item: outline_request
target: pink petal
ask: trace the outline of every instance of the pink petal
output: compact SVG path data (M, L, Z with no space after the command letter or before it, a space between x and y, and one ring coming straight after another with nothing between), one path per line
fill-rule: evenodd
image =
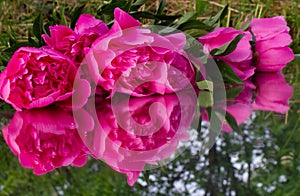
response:
M87 154L85 153L81 153L81 154L77 156L75 160L74 160L72 164L73 166L82 167L86 164L87 160Z
M287 33L280 33L280 34L272 38L266 40L258 41L256 44L256 50L260 53L261 53L266 50L268 50L272 48L276 48L287 47L292 41L291 36Z
M95 33L101 35L107 33L109 29L108 28L106 24L101 20L96 19L94 16L87 14L81 14L79 18L76 25L74 30L76 34L83 35L81 34Z
M179 50L183 49L185 47L186 41L186 37L184 33L177 33L173 34L165 36L165 38L167 38L175 47L176 45L176 49Z
M132 172L128 172L126 173L127 179L128 184L131 186L133 186L137 180L139 176L140 172L134 171Z
M294 59L294 54L292 50L288 47L285 47L281 48L273 48L269 50L259 54L259 61L257 67L258 71L274 72L282 70L286 65L288 63Z
M283 16L276 16L278 17L268 18L264 18L260 19L256 18L252 19L250 26L251 29L256 36L256 39L259 40L263 40L268 39L277 35L280 33L284 32L288 32L290 30Z
M124 29L133 27L137 26L141 26L141 23L135 19L127 13L125 12L119 8L115 8L114 13L115 21L120 25L121 29Z

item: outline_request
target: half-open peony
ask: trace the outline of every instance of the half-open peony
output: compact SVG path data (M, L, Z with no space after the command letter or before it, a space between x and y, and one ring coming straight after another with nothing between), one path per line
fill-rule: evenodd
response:
M81 167L86 164L87 156L86 149L76 129L75 123L73 118L72 113L53 107L49 107L41 109L36 109L16 112L8 126L3 127L3 135L6 142L13 152L14 154L18 156L20 162L23 167L33 169L34 174L41 175L60 167L69 165Z
M72 86L74 81L77 69L72 61L67 57L54 50L48 49L42 49L27 47L22 47L14 53L5 70L0 74L0 97L6 102L12 105L17 110L36 108L43 107L55 102L65 100L71 96L73 92Z
M260 19L256 18L252 19L251 23L249 27L254 34L256 39L255 48L256 53L255 58L256 65L258 71L271 72L279 71L283 69L286 65L286 64L294 59L294 55L292 49L287 46L292 42L291 36L289 34L290 27L289 29L286 22L283 16L278 16L271 18L264 18Z
M252 57L251 45L250 44L251 37L250 33L240 30L236 30L230 27L228 28L221 27L206 35L199 37L199 42L203 45L205 53L209 54L213 49L218 48L231 41L239 34L243 34L244 36L237 45L236 49L231 53L225 56L216 56L214 57L223 61L230 66L240 79L245 80L252 76L255 70L255 67L251 65Z

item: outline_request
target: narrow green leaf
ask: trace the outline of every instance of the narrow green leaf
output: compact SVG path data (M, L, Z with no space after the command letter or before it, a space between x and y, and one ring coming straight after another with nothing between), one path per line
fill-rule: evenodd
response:
M155 15L152 13L144 11L138 11L136 12L130 12L130 15L137 19L144 18L149 19L153 19L164 20L173 21L178 18L182 16L180 15L169 16L165 15Z
M247 22L242 25L241 30L246 31L248 28L251 22L251 20L248 20Z
M52 26L53 26L53 22L50 21L46 23L43 28L44 32L48 35L50 35L50 31L49 27Z
M193 18L195 16L195 12L188 12L186 13L176 22L177 23L172 26L173 28L177 28L182 24Z
M195 29L208 30L210 31L213 30L211 27L204 23L198 20L190 20L186 22L181 24L178 28L179 30L183 31L191 29Z
M65 16L65 9L63 5L62 8L61 6L59 10L61 11L59 12L60 16L60 24L65 25L63 26L67 26L67 22Z
M126 4L125 5L123 10L127 12L129 12L131 8L132 4L132 0L128 0Z
M71 28L74 29L77 21L80 16L82 13L85 6L85 4L81 6L76 8L74 12L72 13L71 18Z
M17 42L15 38L9 33L9 44L10 46L15 44Z
M211 55L220 56L224 56L229 54L233 52L236 48L239 42L243 37L244 35L242 34L240 34L236 36L233 40L228 42L219 48L217 48L213 49L210 53Z
M184 32L189 35L195 38L199 38L201 36L208 34L209 32L202 29L188 29L190 30L185 30Z
M132 5L133 8L134 6L135 10L138 5L139 7L145 4L148 0L136 0Z
M130 2L126 0L127 1L118 1L114 0L112 1L108 4L106 4L102 6L98 9L97 14L98 15L100 16L104 14L106 15L113 16L114 9L118 7L123 10L126 10L126 5L127 7L129 2L131 4Z
M226 90L226 94L227 98L234 98L238 96L244 88L243 86L234 86L236 87L231 87L227 89Z
M39 14L34 21L33 26L33 33L38 40L39 40L39 44L41 44L42 46L43 41L41 36L43 33L43 15L41 14Z
M222 61L220 60L216 61L217 64L219 69L222 74L224 82L224 83L229 84L243 84L243 82L234 72L231 67Z
M28 42L31 46L38 47L39 47L39 45L33 38L29 36L28 38Z
M210 26L214 26L215 24L219 22L227 15L228 11L228 4L224 6L223 9L214 16L204 22Z
M156 13L157 15L161 15L163 12L165 8L166 4L166 0L161 0L159 7Z
M227 123L233 130L237 132L241 132L241 131L236 120L232 115L227 112L226 113L225 118Z
M179 26L184 23L188 21L194 17L195 15L195 13L193 12L188 12L182 16L176 23L171 26L173 28L167 28L160 31L159 34L168 34L173 32L175 30L173 29L178 29Z

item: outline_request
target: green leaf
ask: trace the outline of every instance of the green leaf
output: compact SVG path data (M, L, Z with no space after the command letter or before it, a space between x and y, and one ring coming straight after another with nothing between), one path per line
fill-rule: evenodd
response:
M242 25L241 30L246 31L248 28L251 22L251 20L248 20L247 22Z
M138 0L136 1L132 4L131 9L132 11L137 10L149 0Z
M65 9L62 5L62 8L61 6L59 10L60 18L60 24L66 26L67 26L67 22L65 16Z
M236 120L232 115L227 112L226 113L225 118L227 123L233 130L237 132L241 132L241 131Z
M213 49L210 53L211 55L220 56L224 56L229 54L233 52L236 48L239 42L243 37L244 35L242 34L240 34L236 36L233 40L228 42L219 48L217 48Z
M129 12L131 8L132 4L132 0L128 0L123 9L125 12Z
M204 23L198 20L190 20L186 22L181 24L178 28L179 30L184 31L191 29L196 29L207 30L211 31L212 30L211 27Z
M189 35L195 38L199 38L201 36L208 34L209 32L202 29L188 29L190 30L185 30L184 32Z
M214 101L213 100L213 93L209 91L201 91L199 94L198 99L198 103L200 107L208 107L212 106Z
M29 36L28 39L29 46L30 45L35 47L39 47L39 45L33 38Z
M159 34L168 34L173 32L175 30L173 29L178 29L179 26L193 18L195 15L195 13L193 12L188 12L182 16L176 23L171 26L173 28L167 28L160 31Z
M226 94L227 98L234 98L238 96L244 88L243 86L234 86L236 87L231 87L227 89L226 90Z
M210 26L215 26L215 24L219 22L227 15L228 11L228 4L224 6L223 9L214 16L206 20L205 23L209 25Z
M222 61L221 60L217 60L216 62L220 71L221 72L223 77L224 83L229 84L243 84L243 82L234 72L231 67Z
M71 28L74 29L77 21L80 16L82 13L85 6L85 4L81 6L76 8L74 12L72 13L71 18Z
M177 28L182 24L188 21L194 17L196 15L195 12L188 12L186 13L171 27L176 28Z
M44 32L48 35L50 35L50 31L49 27L52 26L53 26L53 22L51 21L50 21L46 23L43 28Z
M144 18L149 19L153 19L164 20L173 21L178 18L182 16L180 15L169 16L165 15L155 15L152 13L144 11L138 11L136 12L130 12L130 15L137 19Z
M14 36L9 33L9 44L10 46L15 44L17 42L15 38L13 37Z
M161 0L159 7L156 13L157 15L161 15L163 12L165 8L166 4L166 0Z
M204 81L197 82L197 85L200 90L207 90L211 92L213 92L213 82L208 80L202 80Z
M121 1L113 0L108 4L106 4L102 6L98 9L97 14L98 15L100 16L104 14L106 15L113 16L114 10L114 9L118 7L123 10L125 10L126 6L128 6L129 1Z
M33 26L33 33L38 40L39 40L39 44L41 45L43 44L43 40L41 36L43 33L43 14L39 14L34 21Z

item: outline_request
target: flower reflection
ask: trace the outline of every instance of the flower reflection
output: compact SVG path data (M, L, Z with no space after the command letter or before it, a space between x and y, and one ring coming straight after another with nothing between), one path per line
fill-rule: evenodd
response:
M243 86L243 90L239 94L239 95L226 101L227 103L226 112L230 114L236 121L238 125L243 123L248 120L251 115L253 111L261 110L262 111L270 111L277 112L282 114L286 113L289 109L288 101L289 101L293 93L293 89L286 81L282 72L276 72L270 73L262 72L258 72L252 77L244 82ZM225 121L223 121L221 129L226 132L232 132L233 130L229 124ZM205 109L202 109L202 119L209 122L208 114Z
M147 166L158 166L159 162L167 159L174 154L178 146L179 142L187 141L190 137L188 130L194 118L196 99L186 96L183 101L175 95L153 96L141 98L132 98L129 100L125 97L121 95L117 96L116 100L100 100L96 101L96 114L92 115L94 120L94 126L93 130L87 130L84 126L80 125L81 120L87 114L85 110L75 112L76 119L79 118L79 131L82 138L94 157L105 161L110 167L119 172L126 174L129 185L133 185L137 179L140 172ZM95 103L91 102L87 107L93 107Z
M128 183L132 186L146 165L158 166L160 161L165 161L173 155L178 147L179 142L187 141L190 137L188 130L193 120L196 109L196 99L195 99L183 92L184 96L180 95L151 96L142 98L134 98L126 99L126 96L118 94L116 98L104 100L101 98L95 102L92 100L84 107L74 112L63 110L55 106L51 107L16 112L13 118L7 126L3 128L3 134L6 142L16 156L17 155L22 166L26 168L31 168L35 174L40 175L52 171L57 168L70 165L79 167L85 165L87 158L87 154L91 154L94 158L104 160L110 167L119 172L127 175ZM96 109L94 116L91 107Z
M286 83L284 76L281 72L276 72L278 73L259 73L255 75L254 80L257 90L256 89L257 94L255 100L253 104L253 108L257 110L273 111L281 113L285 113L288 111L289 107L288 102L291 97L293 93L293 88Z
M38 175L44 174L60 167L69 165L81 167L86 164L87 156L84 145L76 129L73 117L71 112L64 111L53 107L48 107L48 108L29 110L16 112L9 125L3 128L4 139L15 155L17 155L22 166L26 168L32 168L34 173Z
M293 93L293 89L285 80L284 75L280 72L269 73L259 72L254 75L252 79L253 83L249 82L251 80L245 81L243 90L237 97L232 100L227 100L227 112L231 114L236 120L238 124L245 122L250 116L253 111L257 110L278 112L283 114L287 112L289 108L288 102L291 97ZM229 132L233 130L226 124L223 125L223 130Z

